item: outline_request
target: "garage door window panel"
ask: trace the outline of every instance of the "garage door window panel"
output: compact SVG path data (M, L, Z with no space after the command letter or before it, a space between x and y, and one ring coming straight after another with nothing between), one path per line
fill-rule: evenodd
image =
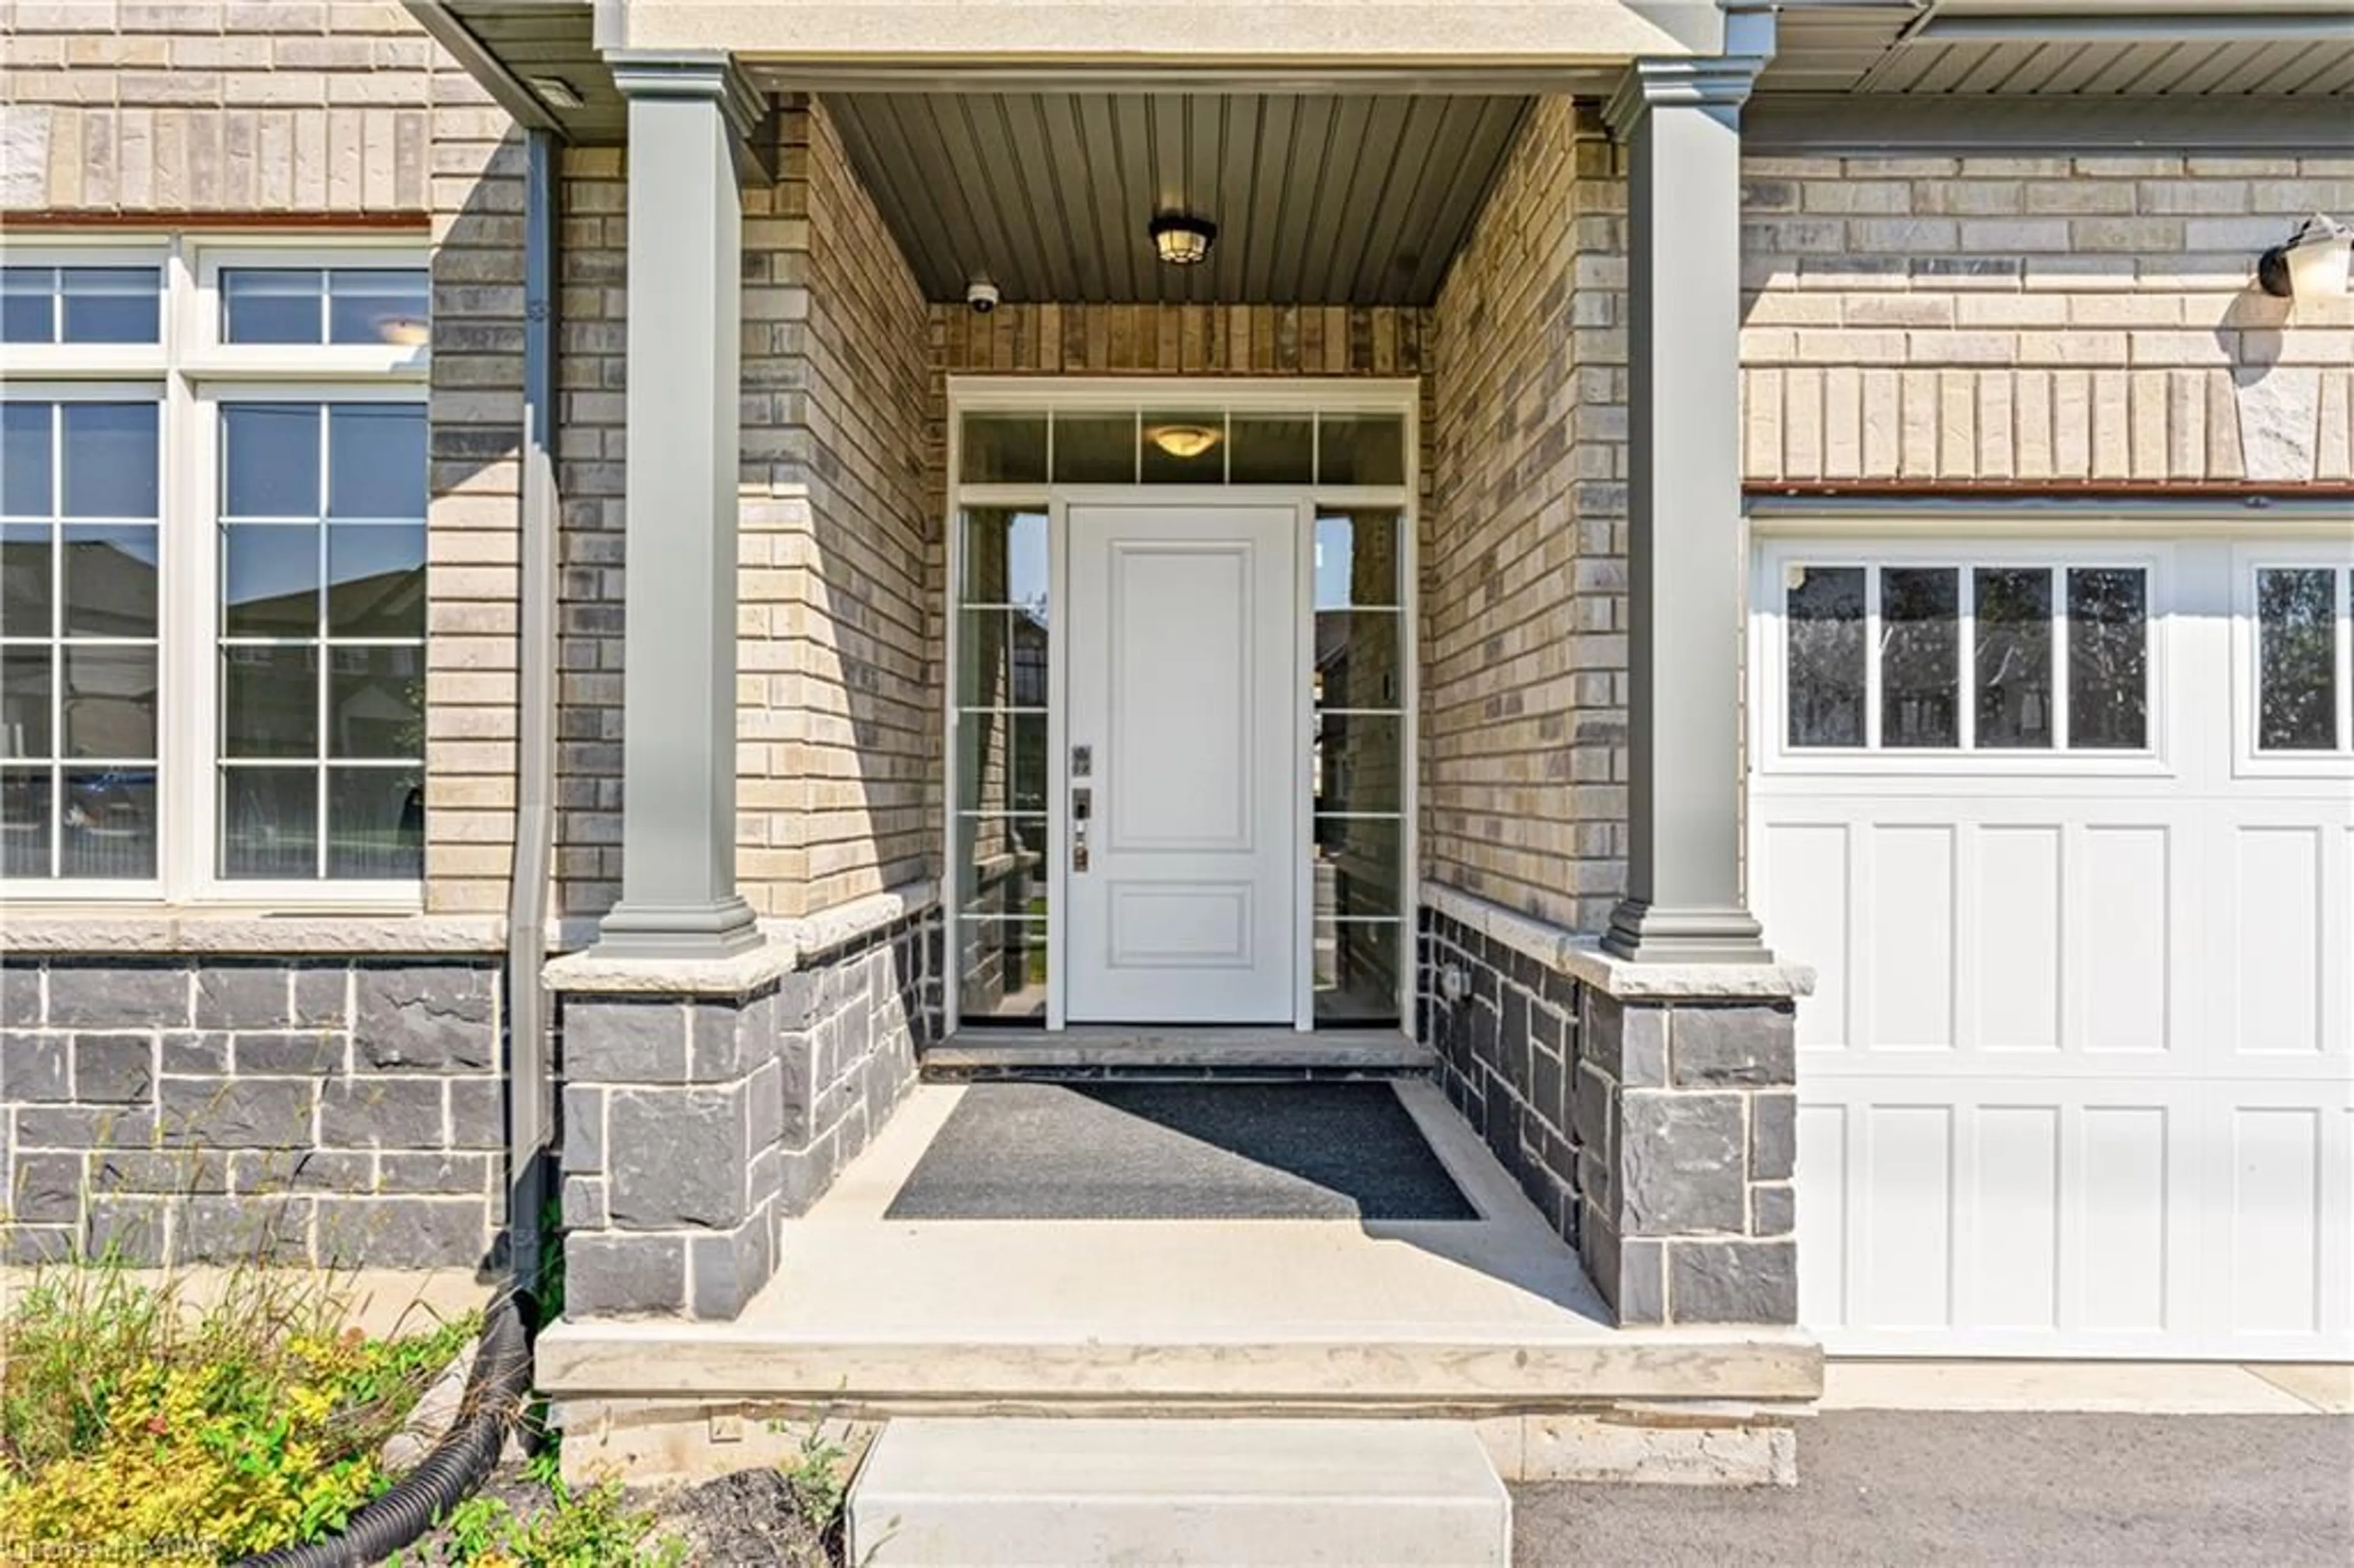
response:
M1856 747L1864 745L1869 692L1867 572L1863 567L1795 567L1787 606L1789 707L1788 743L1793 747Z
M2053 663L2052 573L2047 568L1978 568L1973 575L1977 743L1981 748L2048 749L2053 745Z
M2340 612L2346 574L2324 567L2271 567L2256 571L2258 749L2280 752L2331 752L2346 747L2340 728L2342 645L2346 628Z
M2149 751L2152 683L2150 576L2147 567L1986 562L1935 565L1900 561L1795 561L1783 569L1783 682L1787 750L1796 754L1843 752L1896 755Z
M2137 568L2073 568L2068 571L2070 746L2076 749L2141 750L2147 747L2148 705L2148 613L2146 573Z
M1958 641L1960 626L1958 572L1949 568L1890 567L1882 571L1882 654L1881 745L1892 748L1952 748L1960 745Z

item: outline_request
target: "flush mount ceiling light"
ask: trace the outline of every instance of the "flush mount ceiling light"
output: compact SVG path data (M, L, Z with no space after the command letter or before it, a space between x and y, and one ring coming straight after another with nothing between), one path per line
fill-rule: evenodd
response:
M549 107L559 110L578 110L585 106L585 98L573 84L560 76L539 75L525 78L525 84Z
M1160 260L1173 265L1192 265L1205 260L1217 235L1217 226L1207 219L1182 213L1164 212L1154 217L1148 228Z
M403 346L419 346L430 342L429 323L422 318L405 314L387 314L376 317L372 322L380 342Z
M1153 427L1147 430L1147 435L1156 448L1170 457L1182 461L1200 457L1215 446L1221 439L1221 432L1213 427L1187 424L1172 424Z
M2354 249L2354 230L2317 212L2301 223L2286 241L2265 251L2258 260L2257 278L2264 291L2274 297L2315 300L2344 294L2348 289L2349 249Z

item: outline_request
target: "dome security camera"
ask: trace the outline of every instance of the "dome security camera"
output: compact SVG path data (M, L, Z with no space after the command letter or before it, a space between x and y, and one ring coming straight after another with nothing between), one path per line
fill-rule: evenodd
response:
M965 297L969 306L975 313L987 314L993 311L1000 302L1001 294L997 286L984 280L976 280L969 284Z

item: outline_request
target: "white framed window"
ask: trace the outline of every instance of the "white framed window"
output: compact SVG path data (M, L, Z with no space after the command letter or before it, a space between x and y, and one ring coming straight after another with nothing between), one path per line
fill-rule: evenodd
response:
M369 239L182 237L67 247L12 239L0 288L0 533L5 554L5 609L0 609L0 891L5 897L414 905L422 875L428 259L421 246Z
M2343 773L2354 751L2354 550L2274 546L2243 547L2235 556L2235 710L2241 766L2258 774Z
M2146 770L2161 758L2164 707L2159 639L2166 564L2160 556L1988 542L1981 546L1859 550L1835 544L1778 544L1765 552L1755 603L1768 764L1794 771L1855 768L2012 769L2044 758L2062 767Z

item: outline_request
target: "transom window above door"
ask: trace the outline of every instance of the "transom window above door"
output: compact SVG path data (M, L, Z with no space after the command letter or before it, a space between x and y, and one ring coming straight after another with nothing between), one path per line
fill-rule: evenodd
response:
M958 471L962 484L1144 484L1398 486L1407 482L1407 419L1394 412L1222 406L1213 398L1182 396L1125 407L1087 406L967 413L961 421Z

